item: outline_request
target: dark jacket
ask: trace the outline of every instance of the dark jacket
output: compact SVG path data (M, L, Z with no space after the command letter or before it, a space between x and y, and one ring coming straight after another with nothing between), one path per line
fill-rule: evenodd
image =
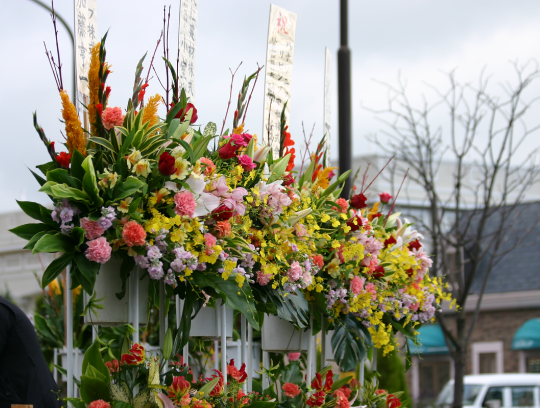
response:
M23 311L4 298L0 296L0 408L10 408L12 404L30 404L37 408L57 408L62 405L58 399L58 388L43 356L33 325Z

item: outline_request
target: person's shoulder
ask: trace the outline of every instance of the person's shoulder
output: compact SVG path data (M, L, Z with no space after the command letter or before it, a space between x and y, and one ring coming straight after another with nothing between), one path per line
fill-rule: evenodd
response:
M12 322L15 318L15 313L13 309L13 308L17 306L14 305L6 299L1 296L0 297L0 321L3 321L3 323L8 322Z

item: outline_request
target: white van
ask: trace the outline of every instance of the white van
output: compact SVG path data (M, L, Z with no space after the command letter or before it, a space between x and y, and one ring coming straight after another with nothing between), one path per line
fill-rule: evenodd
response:
M463 408L492 408L529 407L540 408L540 374L483 374L479 375L468 375L464 377ZM453 389L454 381L450 380L445 386L439 395L436 402L436 406L442 408L448 408L452 406L453 398Z

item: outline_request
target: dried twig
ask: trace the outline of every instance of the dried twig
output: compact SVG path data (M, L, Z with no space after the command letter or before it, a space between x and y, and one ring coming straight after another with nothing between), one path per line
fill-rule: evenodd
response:
M260 67L259 66L257 62L258 69L257 71L257 75L254 82L246 107L242 121L244 124L247 113L247 112L251 98L257 82L258 77L260 72L264 66L264 65Z
M232 95L234 80L235 75L242 64L242 62L241 62L233 73L230 67L229 70L231 73L232 78L231 79L230 93L229 100L227 106L225 118L224 117L222 128L220 134L220 136L222 136L229 110L232 98Z

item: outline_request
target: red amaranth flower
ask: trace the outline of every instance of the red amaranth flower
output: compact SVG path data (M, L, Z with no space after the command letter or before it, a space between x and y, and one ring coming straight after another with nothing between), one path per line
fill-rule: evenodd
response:
M419 239L415 239L415 240L408 243L408 247L412 250L412 249L416 249L418 251L422 246L422 244L417 240Z
M367 198L364 194L360 193L361 194L354 195L350 200L350 204L353 208L360 209L367 207L366 200L367 202Z
M59 165L64 168L69 169L70 162L72 154L68 154L65 152L60 152L59 155L56 156L56 159Z
M385 270L383 266L382 265L378 265L375 269L373 275L374 278L379 279L385 276Z

